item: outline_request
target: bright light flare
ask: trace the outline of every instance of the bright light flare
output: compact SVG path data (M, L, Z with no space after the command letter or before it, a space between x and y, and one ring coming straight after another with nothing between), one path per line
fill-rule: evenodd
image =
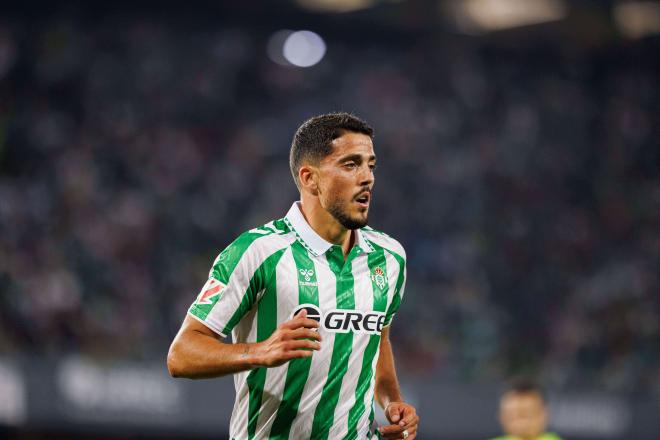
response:
M321 61L326 51L326 45L322 38L316 33L305 30L290 33L286 39L283 46L283 54L285 59L290 63L299 67L310 67Z

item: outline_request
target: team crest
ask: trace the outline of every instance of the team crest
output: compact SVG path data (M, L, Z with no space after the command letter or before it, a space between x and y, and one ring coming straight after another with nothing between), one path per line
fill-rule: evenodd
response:
M226 286L211 276L202 289L200 293L196 302L200 305L209 305L214 304L213 297L220 295L221 291Z
M383 270L379 267L376 267L373 272L372 279L381 290L385 287L385 278Z

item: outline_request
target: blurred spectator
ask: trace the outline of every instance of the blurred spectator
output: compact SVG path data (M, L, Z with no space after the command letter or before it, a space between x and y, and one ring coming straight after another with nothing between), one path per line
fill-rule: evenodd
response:
M660 392L660 186L659 109L660 71L657 42L647 40L592 49L500 48L470 43L418 42L414 48L332 40L324 62L306 71L277 65L265 57L266 34L238 29L179 29L146 19L110 17L95 23L51 18L35 30L27 20L0 25L0 352L54 354L71 351L104 357L162 358L181 317L203 283L213 258L238 232L281 216L297 194L286 166L291 132L308 116L333 110L351 110L374 125L380 165L372 216L374 227L392 232L408 249L410 268L406 298L392 338L405 356L402 371L465 380L498 379L517 372L534 372L553 385L590 384L617 390Z
M525 379L517 379L501 397L499 405L499 419L504 435L492 440L562 440L556 434L545 432L548 424L548 411L541 390L537 384Z

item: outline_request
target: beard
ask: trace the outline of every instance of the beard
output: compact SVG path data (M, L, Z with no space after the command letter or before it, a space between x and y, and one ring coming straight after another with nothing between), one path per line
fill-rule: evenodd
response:
M355 218L350 216L347 211L344 207L344 203L340 201L335 199L330 202L327 208L327 211L345 228L351 230L360 229L368 224L368 217L366 214L364 218Z

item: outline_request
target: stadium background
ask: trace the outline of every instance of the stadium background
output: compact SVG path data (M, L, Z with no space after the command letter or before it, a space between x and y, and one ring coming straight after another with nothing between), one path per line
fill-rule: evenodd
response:
M403 306L393 325L393 342L404 394L419 407L422 439L480 440L497 434L496 407L502 384L513 375L532 374L546 387L551 408L551 428L569 439L657 439L660 432L660 71L660 7L657 2L502 0L446 1L304 0L269 2L30 2L0 6L0 437L16 439L67 438L224 438L234 397L231 378L199 382L169 379L165 365L166 350L217 253L242 231L283 215L296 195L286 162L292 134L303 119L334 109L354 112L375 126L379 170L371 224L400 239L409 253L409 281ZM285 59L282 48L293 30L313 30L325 43L324 57L311 67L297 67L323 46L305 33Z

